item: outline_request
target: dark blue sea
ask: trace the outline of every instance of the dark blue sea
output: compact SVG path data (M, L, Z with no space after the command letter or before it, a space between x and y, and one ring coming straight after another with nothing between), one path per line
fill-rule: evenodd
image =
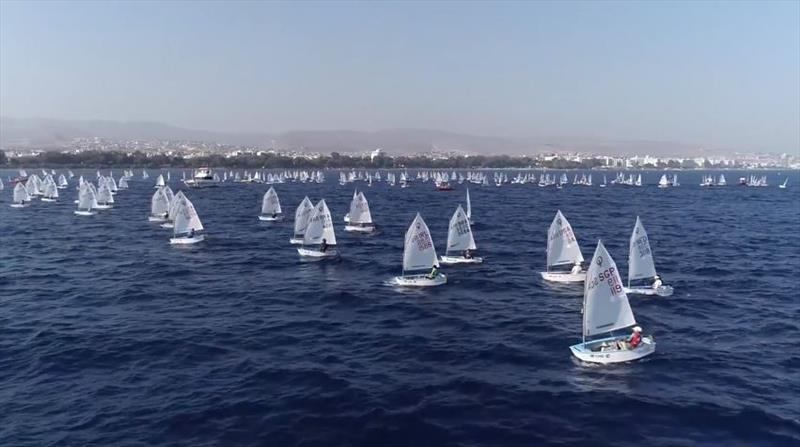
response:
M431 183L414 183L407 190L381 183L339 186L337 172L328 171L326 184L275 184L288 220L274 225L256 220L266 185L228 184L218 188L186 191L206 227L207 241L189 248L169 246L170 233L147 220L155 176L142 180L138 169L130 190L118 193L116 208L93 217L73 216L76 178L55 205L36 201L27 209L10 209L12 187L0 192L0 446L499 446L582 445L691 446L695 445L800 446L800 176L794 171L785 190L776 187L788 173L768 172L769 188L735 187L740 172L725 172L731 187L699 188L701 172L680 172L681 187L660 190L655 185L661 173L644 173L645 187L540 188L534 185L470 186L475 237L484 265L444 268L449 284L428 290L399 291L383 283L401 270L404 232L418 211L430 226L439 254L443 252L449 218L464 198L465 184L449 192L437 192ZM636 363L592 368L572 360L568 346L580 340L582 287L555 287L542 283L547 228L558 208L569 218L587 260L601 238L625 276L628 242L637 214L648 230L658 270L676 292L670 298L631 296L637 321L658 340L656 353ZM294 209L306 194L314 201L325 198L333 214L342 258L339 262L302 262L289 242ZM342 221L355 186L364 190L380 233L371 237L344 233ZM172 170L172 189L180 190L179 170ZM95 180L94 171L75 171Z

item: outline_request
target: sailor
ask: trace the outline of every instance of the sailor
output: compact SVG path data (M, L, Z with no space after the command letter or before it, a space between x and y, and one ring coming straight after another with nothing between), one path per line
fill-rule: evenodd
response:
M272 219L276 219L277 215L276 211L275 213L274 211L272 214Z
M629 349L635 349L640 344L642 339L641 335L642 329L639 325L632 328L632 333L630 337L627 342Z
M428 276L429 279L435 279L438 275L439 274L438 270L436 266L433 266L431 271L429 275Z
M662 286L663 283L662 280L659 275L655 275L654 278L654 282L652 286L653 289L657 289Z
M465 249L463 253L463 257L466 259L472 259L472 254L470 249Z
M321 252L325 252L327 250L328 246L326 239L323 238L319 248Z
M577 274L581 273L582 270L580 262L576 261L575 264L571 270L572 275L573 274Z
M193 238L195 234L195 231L193 227L192 230L191 228L188 236L189 238Z

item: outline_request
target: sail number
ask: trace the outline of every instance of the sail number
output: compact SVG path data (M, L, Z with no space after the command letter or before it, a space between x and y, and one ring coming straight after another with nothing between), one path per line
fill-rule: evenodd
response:
M610 290L615 297L623 291L623 287L619 278L618 272L614 266L612 266L603 271L600 272L597 276L593 277L588 286L590 291L604 282L608 284Z
M468 222L464 219L460 219L455 223L455 227L456 233L460 236L462 236L467 234L470 232L470 228Z
M550 240L563 239L570 243L575 242L575 238L571 227L564 227L553 231L550 237Z
M651 255L651 252L647 236L645 235L635 240L635 244L640 257L643 257Z
M414 236L412 240L416 245L418 250L422 251L426 250L432 246L430 237L427 231L419 230Z

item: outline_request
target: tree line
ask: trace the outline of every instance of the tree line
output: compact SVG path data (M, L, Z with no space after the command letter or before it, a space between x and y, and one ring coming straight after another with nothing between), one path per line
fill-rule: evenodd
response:
M44 152L32 157L8 157L0 150L0 166L11 167L111 168L195 168L205 166L226 168L269 169L326 169L359 168L365 169L420 168L442 169L447 168L477 169L482 168L506 168L589 169L606 165L604 160L595 158L584 159L579 162L560 158L548 160L526 156L488 155L457 156L448 158L434 158L423 156L390 156L383 154L373 158L336 153L315 157L294 157L275 153L243 154L228 157L217 154L186 158L181 155L146 154L140 151L129 153L117 151L85 151L77 153ZM693 160L670 161L637 166L644 169L663 169L730 168L724 165L712 164L707 160L700 166Z

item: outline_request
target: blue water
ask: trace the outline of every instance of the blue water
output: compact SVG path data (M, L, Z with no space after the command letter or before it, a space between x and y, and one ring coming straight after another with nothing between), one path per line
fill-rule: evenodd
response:
M736 445L784 446L800 444L800 278L800 178L794 173L787 190L778 190L779 173L770 172L768 188L699 188L701 172L681 173L681 188L658 190L658 173L645 174L646 187L539 188L535 186L471 187L476 242L485 265L447 268L448 285L423 291L399 291L382 284L400 271L404 232L418 210L425 217L441 253L451 213L464 198L464 184L449 192L436 192L431 183L415 183L406 190L380 183L364 190L381 233L371 237L344 233L341 221L353 192L353 185L339 186L333 171L325 184L284 184L275 186L288 216L303 197L325 198L336 220L341 262L303 263L288 242L293 222L270 224L257 221L264 185L233 185L187 192L207 228L207 241L186 249L168 245L169 232L146 221L155 171L151 180L132 180L130 190L118 194L116 208L91 218L74 216L75 187L62 190L62 202L11 209L11 187L0 192L0 446L84 446L205 445L324 446ZM537 272L544 270L546 231L557 208L568 217L588 260L601 237L624 274L627 263L627 244L637 214L649 233L658 269L677 292L670 298L631 297L637 320L659 342L655 354L637 363L604 367L583 366L571 358L568 346L580 340L582 288L544 285ZM739 173L725 174L733 184Z

